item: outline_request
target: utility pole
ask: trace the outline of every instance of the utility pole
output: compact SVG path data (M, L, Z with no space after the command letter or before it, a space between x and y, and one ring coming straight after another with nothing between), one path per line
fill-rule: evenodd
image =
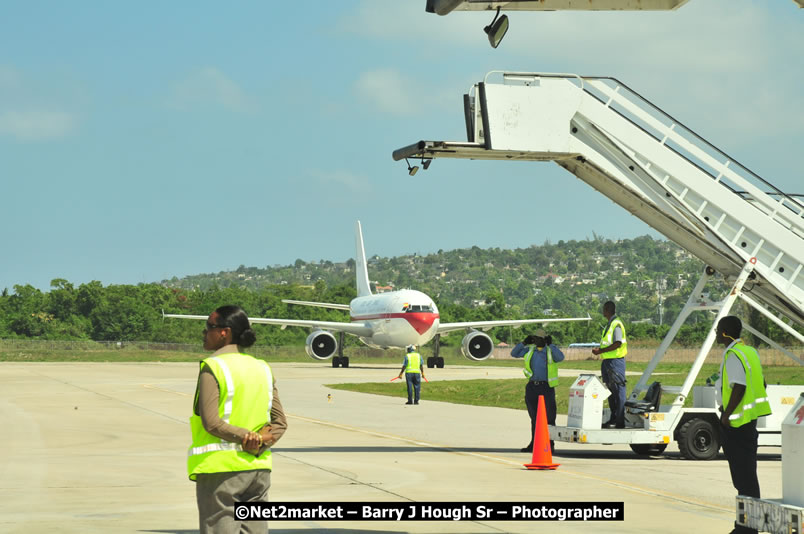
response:
M663 325L663 298L661 284L663 281L663 279L657 279L656 284L658 303L659 325Z

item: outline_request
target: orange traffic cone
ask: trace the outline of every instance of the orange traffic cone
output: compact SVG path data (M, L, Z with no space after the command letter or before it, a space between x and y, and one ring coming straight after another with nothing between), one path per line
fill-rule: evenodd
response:
M552 464L552 453L550 447L550 440L547 422L545 405L543 396L539 396L537 417L534 434L532 463L523 465L530 470L536 470L555 469L561 464Z

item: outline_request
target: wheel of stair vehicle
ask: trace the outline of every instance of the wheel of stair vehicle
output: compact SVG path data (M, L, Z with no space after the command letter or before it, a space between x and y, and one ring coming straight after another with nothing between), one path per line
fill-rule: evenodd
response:
M668 444L663 443L661 444L631 444L630 446L633 451L637 454L641 456L658 456L662 454L666 448Z
M688 459L697 460L710 460L716 457L720 448L720 436L718 430L711 420L700 418L694 418L684 423L679 432L678 443L682 456Z

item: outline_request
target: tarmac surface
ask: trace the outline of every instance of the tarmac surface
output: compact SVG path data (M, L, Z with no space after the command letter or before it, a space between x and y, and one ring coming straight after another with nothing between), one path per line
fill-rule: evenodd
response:
M640 458L627 447L557 443L553 461L562 465L555 471L528 471L522 466L532 458L518 450L529 441L529 420L525 410L476 407L428 401L425 382L420 406L404 406L404 399L332 390L324 385L337 382L387 381L398 373L398 365L367 365L334 370L328 363L273 363L280 395L288 417L289 429L275 447L270 501L393 503L445 501L475 505L499 500L525 503L623 501L625 521L566 522L488 521L270 521L270 532L396 533L599 532L729 532L735 517L735 495L724 456L709 462L683 461L673 443L660 458ZM127 532L138 533L193 533L198 531L194 487L186 475L186 451L190 441L188 419L199 366L193 363L14 363L0 363L0 418L4 432L0 473L0 532L49 533ZM518 367L456 367L428 370L428 379L523 378ZM777 498L782 494L780 449L761 447L758 473L764 497Z

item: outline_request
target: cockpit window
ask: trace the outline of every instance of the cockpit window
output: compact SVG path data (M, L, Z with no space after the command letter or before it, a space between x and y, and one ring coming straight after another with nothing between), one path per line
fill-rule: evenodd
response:
M407 307L403 307L403 311L408 312L417 312L421 313L422 312L433 313L433 308L429 305L408 305Z

